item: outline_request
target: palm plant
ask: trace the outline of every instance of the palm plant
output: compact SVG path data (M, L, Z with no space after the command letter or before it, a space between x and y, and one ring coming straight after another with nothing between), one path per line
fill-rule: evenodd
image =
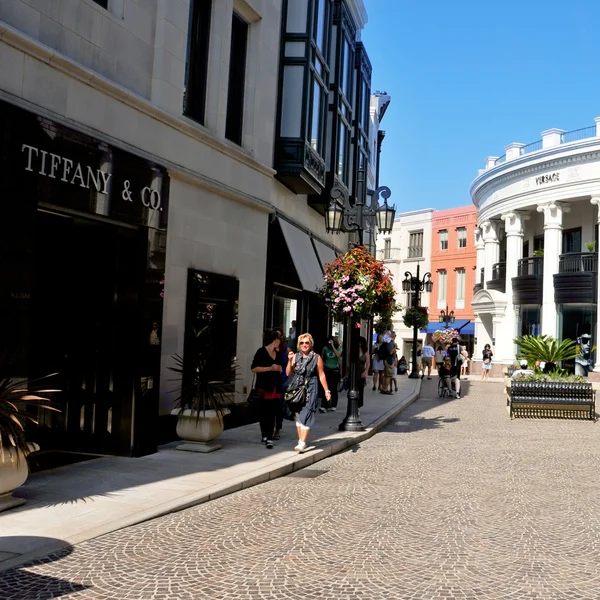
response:
M529 364L535 364L539 362L544 362L547 364L555 365L560 362L574 359L578 354L577 345L575 341L570 339L566 339L560 342L551 336L547 335L534 336L528 335L524 335L515 339L514 342L520 349L519 358L526 359Z
M9 376L3 375L0 379L0 463L5 462L7 456L12 462L16 459L17 463L21 455L26 456L31 452L31 447L26 438L25 430L27 423L38 424L37 420L23 411L25 403L33 403L40 408L60 412L58 409L49 405L50 399L37 395L51 393L60 391L52 389L42 389L30 390L22 388L22 383L12 380Z
M181 412L186 409L190 409L197 419L205 415L206 410L213 410L221 420L234 402L235 382L237 378L238 366L232 363L228 365L225 359L209 344L201 343L202 337L207 331L207 326L194 333L195 345L184 358L178 354L173 357L175 365L168 368L179 376L175 379L180 384L172 391L177 394L175 401L175 407Z

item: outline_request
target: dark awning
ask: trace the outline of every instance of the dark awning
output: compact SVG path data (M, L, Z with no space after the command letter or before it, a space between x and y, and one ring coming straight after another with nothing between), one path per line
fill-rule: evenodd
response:
M312 292L316 292L323 284L323 273L316 253L310 238L307 233L285 220L278 218L281 229L301 284L304 290Z
M327 263L333 262L336 258L336 254L334 250L320 241L314 238L312 238L319 260L323 269Z

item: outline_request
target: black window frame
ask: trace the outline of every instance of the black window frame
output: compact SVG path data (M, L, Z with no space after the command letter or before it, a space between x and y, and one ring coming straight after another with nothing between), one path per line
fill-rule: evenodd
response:
M225 136L228 140L240 146L242 145L243 137L244 109L245 101L246 73L248 40L250 24L234 11L232 15L231 42L230 50L229 71Z
M210 36L212 12L212 0L191 0L189 14L188 42L183 109L183 114L204 126L206 115L206 103L208 76L208 68L210 44Z

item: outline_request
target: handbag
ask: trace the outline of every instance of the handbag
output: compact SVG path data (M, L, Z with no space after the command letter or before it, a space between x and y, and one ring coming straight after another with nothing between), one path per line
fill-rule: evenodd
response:
M284 399L287 406L292 413L299 413L306 404L308 392L307 391L307 385L314 371L315 365L312 365L310 369L306 368L308 374L306 378L301 384L294 387L288 387L284 395Z
M259 401L263 399L263 393L254 387L256 377L256 373L254 373L251 388L247 398L247 403L251 406L258 404Z

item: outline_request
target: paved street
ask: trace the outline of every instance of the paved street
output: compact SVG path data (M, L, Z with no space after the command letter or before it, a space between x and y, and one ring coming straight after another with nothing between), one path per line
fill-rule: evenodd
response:
M600 495L600 428L591 422L547 420L509 420L500 383L466 382L462 400L438 400L435 380L423 382L421 397L379 434L351 450L324 460L303 471L179 512L98 538L24 568L0 573L0 598L24 600L57 598L96 600L279 599L523 599L555 600L600 598L599 520L597 506Z

